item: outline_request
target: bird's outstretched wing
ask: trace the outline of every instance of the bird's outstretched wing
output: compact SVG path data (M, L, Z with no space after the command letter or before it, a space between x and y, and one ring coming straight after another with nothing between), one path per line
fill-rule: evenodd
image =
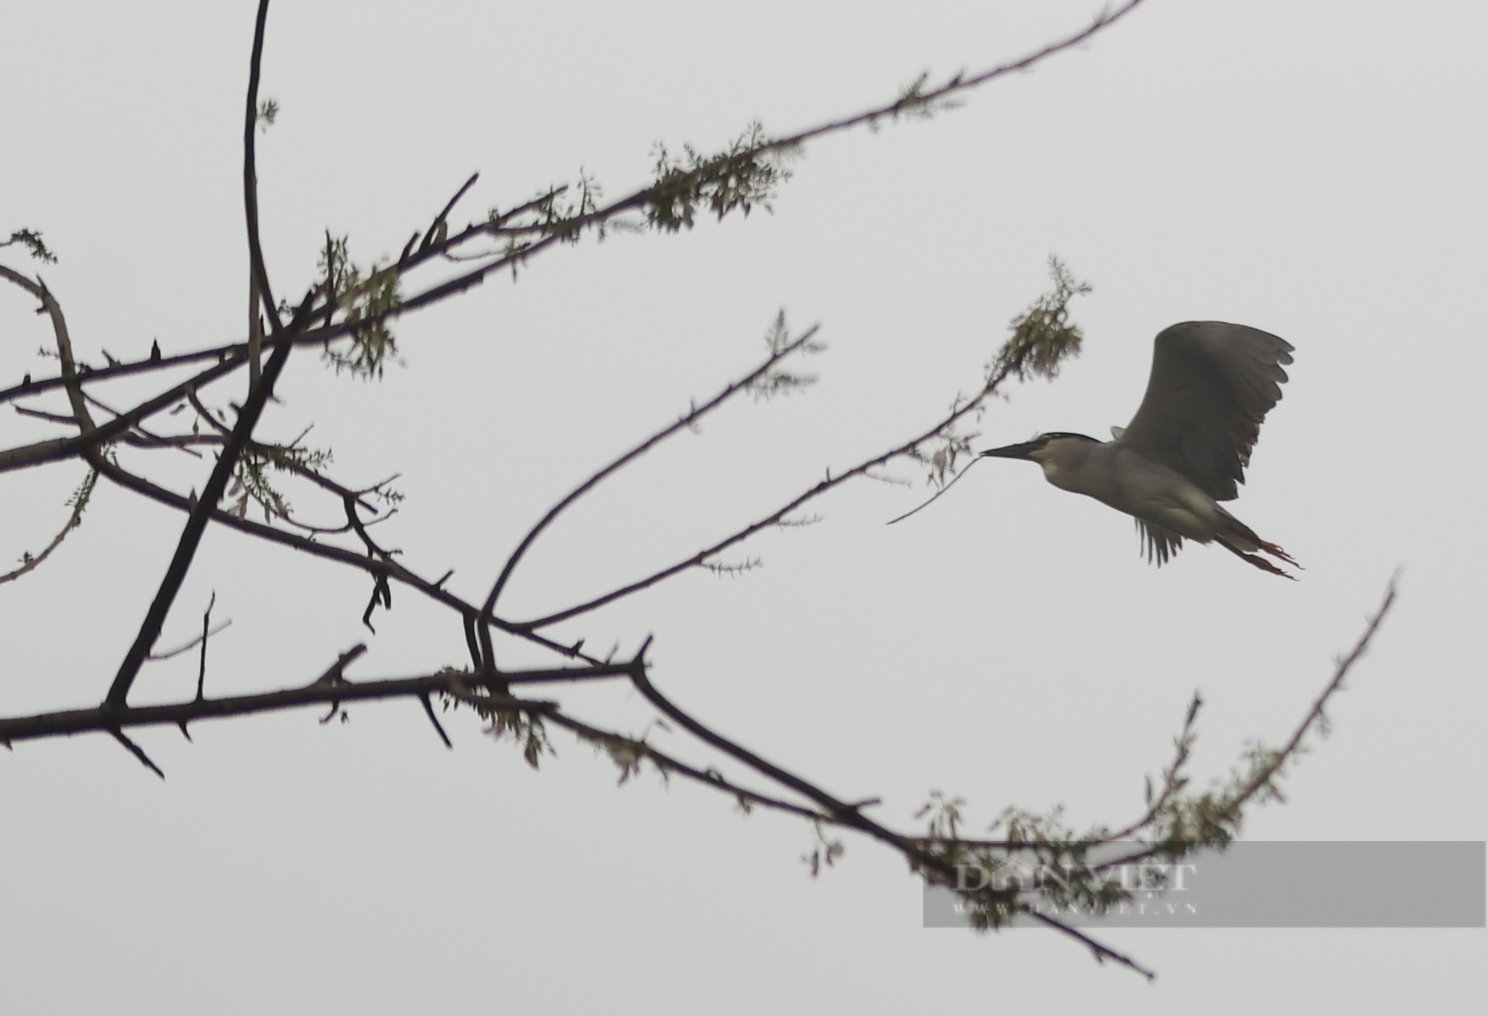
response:
M1185 475L1218 502L1235 499L1264 417L1281 398L1281 386L1288 378L1281 365L1291 363L1293 346L1275 335L1247 326L1213 321L1175 324L1156 336L1152 370L1144 398L1134 418L1114 441Z

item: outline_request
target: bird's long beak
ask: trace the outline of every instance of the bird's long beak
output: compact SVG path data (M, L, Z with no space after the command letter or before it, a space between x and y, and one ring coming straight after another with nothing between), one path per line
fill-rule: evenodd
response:
M1041 446L1041 442L1036 440L987 450L979 453L979 457L999 457L1012 459L1031 460L1030 452Z

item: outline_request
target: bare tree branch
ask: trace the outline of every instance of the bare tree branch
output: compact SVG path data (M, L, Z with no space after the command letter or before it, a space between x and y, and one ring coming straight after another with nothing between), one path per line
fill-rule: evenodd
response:
M256 161L256 137L259 115L258 94L269 0L260 0L256 17L249 71L244 122L244 156L243 179L245 217L253 290L260 296L263 312L267 315L276 343L283 338L283 330L263 256L259 232ZM250 333L250 364L255 360ZM251 318L256 322L259 314L256 309Z
M568 608L537 618L517 623L521 630L536 630L587 613L636 593L689 569L703 564L720 553L767 528L779 525L799 508L850 480L871 474L872 470L894 459L904 456L978 410L1006 378L1009 368L1003 368L989 376L979 392L950 411L937 422L911 439L835 474L829 471L824 479L764 517L736 530L690 556L658 570L640 579Z
M226 718L343 702L419 697L429 694L448 694L477 682L471 673L446 669L434 674L353 682L341 677L331 680L325 673L309 684L270 692L215 698L197 698L165 705L130 706L120 711L107 705L0 719L0 744L88 733L111 733L117 729L183 724L206 718ZM628 677L629 663L522 670L501 674L503 682L512 686L580 682ZM345 665L340 659L333 667Z
M694 405L687 413L626 451L597 471L553 506L525 535L509 557L483 604L482 612L488 614L493 611L496 602L520 559L542 531L566 509L605 479L625 467L668 438L693 427L702 419L737 394L748 390L781 362L793 354L808 347L818 332L819 326L813 325L796 338L770 353L759 365L739 380L730 383L715 395L700 405Z

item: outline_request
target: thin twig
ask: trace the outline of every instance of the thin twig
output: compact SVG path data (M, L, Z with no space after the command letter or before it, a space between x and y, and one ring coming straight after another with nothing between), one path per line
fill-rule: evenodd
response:
M199 661L199 670L196 691L196 699L201 700L204 696L204 689L208 639L210 632L210 618L212 610L215 605L215 590L213 590L207 607L203 616L203 633L201 641L201 651ZM185 728L183 723L182 729L184 733Z
M267 271L260 242L256 166L256 139L258 120L258 93L269 0L260 0L256 17L245 106L243 179L246 231L252 280L270 324L276 343L283 338L283 330ZM334 294L327 293L328 302L333 302ZM252 337L250 333L250 362L252 358Z
M490 613L519 561L543 530L566 509L605 479L636 460L667 439L684 430L692 428L702 419L737 394L750 389L752 385L790 355L807 346L819 331L819 325L814 325L778 350L773 350L760 364L740 379L730 383L709 399L624 452L594 473L551 507L525 535L505 563L483 605L483 613Z
M79 487L79 493L76 497L67 521L47 545L38 554L26 554L21 566L5 574L0 574L0 584L16 580L38 567L58 548L70 533L80 525L82 512L86 504L87 495L83 492L90 488L97 471L90 471L89 475Z
M1009 367L1003 367L987 378L981 390L922 433L886 452L873 456L836 475L829 472L823 480L766 516L737 530L700 551L638 580L564 610L518 623L523 630L536 630L594 610L647 588L688 569L699 566L722 551L779 522L802 506L854 478L869 474L873 469L907 453L946 430L967 415L973 413L993 394L1009 373Z
M1296 757L1306 736L1322 723L1326 706L1342 688L1345 678L1367 651L1374 637L1396 600L1399 571L1390 578L1382 603L1368 619L1365 629L1349 652L1336 662L1334 672L1284 746L1271 754L1269 761L1258 771L1228 803L1228 819L1237 820L1244 808L1260 791L1269 786L1280 771ZM1164 853L1172 845L1154 844L1124 855L1109 859L1091 867L1098 871L1137 863Z
M205 629L201 634L193 637L187 642L171 650L152 651L147 658L151 662L164 661L185 653L199 645L203 647L204 658L206 641L212 636L218 634L230 627L233 621L229 618L210 630Z
M435 243L440 225L445 223L448 216L460 199L480 179L477 171L470 176L435 217L425 234L420 249L427 249Z
M1155 971L1140 964L1130 956L1119 952L1093 938L1086 933L1071 925L1027 905L1019 905L1016 910L1061 933L1074 939L1089 948L1098 962L1109 960L1127 967L1142 975L1152 982L1157 976Z
M975 457L948 482L929 498L916 507L892 519L888 520L887 525L892 525L910 517L927 507L945 493L969 471L977 462L981 461L981 457Z

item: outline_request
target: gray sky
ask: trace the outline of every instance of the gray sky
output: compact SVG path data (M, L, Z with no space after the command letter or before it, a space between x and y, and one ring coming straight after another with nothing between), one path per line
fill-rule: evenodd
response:
M828 342L809 395L734 408L599 491L538 544L503 600L518 617L550 611L642 573L772 509L820 476L914 434L970 389L1057 253L1096 290L1075 306L1087 347L1056 382L1013 387L978 425L987 445L1059 428L1101 435L1136 409L1158 329L1191 317L1244 321L1297 345L1284 400L1267 421L1235 513L1307 566L1294 585L1192 545L1161 572L1140 561L1129 519L1048 488L1030 465L990 462L912 522L886 529L923 491L862 482L823 501L819 526L765 536L749 548L766 567L739 579L697 573L562 629L596 647L655 635L655 681L697 716L847 798L882 797L878 818L904 828L932 788L966 797L975 830L1010 803L1118 826L1136 815L1196 687L1206 698L1194 776L1223 777L1251 740L1284 741L1401 567L1398 608L1330 713L1335 729L1246 830L1255 839L1484 839L1485 694L1478 634L1486 595L1481 467L1485 252L1484 9L1470 5L1153 1L1091 44L975 93L959 111L812 146L768 215L560 249L400 328L403 363L376 386L333 377L309 354L293 359L263 433L289 438L311 422L347 483L400 472L408 503L383 534L417 568L477 597L526 527L592 469L752 365L778 308ZM169 779L159 783L105 737L27 744L0 756L0 970L8 1012L771 1012L1099 1006L1112 1014L1224 1010L1463 1011L1485 994L1484 931L1113 931L1104 938L1160 972L1153 986L1041 931L986 936L920 929L918 886L897 859L854 837L838 869L810 880L811 829L651 775L617 789L612 763L564 737L539 774L458 719L446 752L415 704L363 705L328 727L306 712L139 735ZM392 255L474 169L483 175L456 222L590 170L613 196L647 181L653 141L717 148L755 118L780 133L886 102L919 74L981 69L1041 45L1093 16L1093 2L844 3L435 3L279 3L271 13L263 89L283 110L259 145L266 255L282 294L308 284L324 229L346 234L364 261ZM241 336L246 299L240 182L241 113L253 4L26 4L8 12L0 75L7 108L0 228L39 227L62 260L44 271L84 355L187 351ZM118 665L172 549L180 518L101 486L83 526L39 572L0 589L4 715L96 703ZM228 534L211 535L165 631L166 645L191 637L210 593L233 626L212 642L211 692L300 685L360 639L364 580ZM424 672L466 660L453 620L399 591L352 677ZM83 471L77 463L7 476L3 558L46 543ZM11 289L0 291L0 379L50 372L46 323ZM634 694L597 688L560 696L577 715L639 734L651 715ZM194 659L148 667L134 702L190 697ZM210 466L184 461L159 467L182 490L201 483ZM2 416L6 447L45 433L34 420ZM653 732L656 745L713 765L679 733ZM329 523L335 509L302 493L296 507Z

